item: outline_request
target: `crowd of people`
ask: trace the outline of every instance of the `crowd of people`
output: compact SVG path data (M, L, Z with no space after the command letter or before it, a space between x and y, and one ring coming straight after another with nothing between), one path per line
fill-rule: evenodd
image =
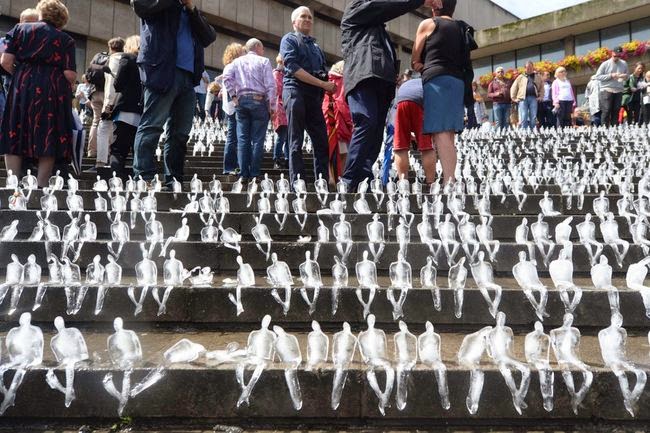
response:
M650 74L643 63L636 63L630 74L627 62L622 59L624 51L620 46L611 51L611 57L600 65L596 72L590 79L585 91L585 107L579 107L573 87L567 76L567 70L563 67L559 67L554 71L554 80L548 71L536 72L532 62L527 62L524 70L512 83L505 79L504 67L497 67L494 72L495 76L487 88L487 98L492 101L495 125L500 128L508 128L514 126L525 128L546 127L564 127L584 124L613 126L624 123L650 124ZM476 89L474 110L477 114L486 112L483 97ZM588 120L583 119L582 113L588 114Z
M325 54L312 35L314 18L310 8L299 6L291 15L293 30L282 37L275 68L265 56L264 44L258 39L228 45L223 54L224 73L212 80L204 68L204 49L216 40L216 32L191 0L131 0L133 10L141 20L141 34L110 39L106 51L95 55L77 84L74 40L62 30L68 19L67 7L59 0L40 0L35 9L25 11L19 24L4 38L1 64L6 76L6 96L2 93L0 145L8 169L20 173L25 161L38 164L38 184L45 187L55 165L69 162L72 147L73 97L78 109L92 118L86 154L97 162L88 172L106 166L126 177L127 173L150 182L156 174L155 152L162 135L164 142L164 181L167 187L184 178L184 160L189 136L195 116L227 127L222 174L239 176L244 182L260 176L268 127L270 123L276 136L272 156L275 169L288 169L291 182L306 175L302 151L307 132L313 147L313 175L334 183L341 180L353 191L361 181L373 177L373 168L387 135L384 169L394 160L399 177L409 175L409 150L415 145L421 154L427 184L435 181L437 160L442 164L444 183L453 182L456 164L455 134L461 130L490 124L486 102L491 102L495 128L510 128L512 110L519 128L570 126L575 116L576 96L564 68L556 69L553 80L548 72L537 72L531 61L513 82L506 81L503 67L497 68L485 94L473 79L470 52L473 48L473 28L453 18L457 0L349 1L341 20L343 60L328 68ZM618 48L593 76L585 94L593 124L613 125L622 121L639 122L650 120L650 76L639 63L630 74ZM417 29L410 68L400 75L400 62L384 23L425 5L433 14L421 22ZM133 173L125 167L130 152L133 156Z

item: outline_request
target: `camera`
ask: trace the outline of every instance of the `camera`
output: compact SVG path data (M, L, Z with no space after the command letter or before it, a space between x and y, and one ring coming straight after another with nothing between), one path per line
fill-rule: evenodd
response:
M328 81L329 77L328 78L328 73L325 71L317 71L312 74L312 75L322 81Z

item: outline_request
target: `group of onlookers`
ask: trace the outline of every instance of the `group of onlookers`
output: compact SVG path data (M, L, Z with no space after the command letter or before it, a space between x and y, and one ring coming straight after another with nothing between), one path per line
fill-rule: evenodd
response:
M567 70L563 67L557 67L553 82L548 72L536 73L533 62L527 62L523 73L519 74L512 83L504 78L505 74L503 67L498 67L495 71L495 77L490 83L487 89L487 98L493 102L492 108L496 126L500 128L510 127L510 112L512 105L516 104L518 113L516 125L522 128L547 127L565 127L573 124L577 107L577 101L572 84L567 77ZM650 73L646 73L643 63L637 63L630 75L626 61L622 59L623 49L618 47L611 52L611 57L600 65L597 71L591 78L585 90L586 109L589 113L591 125L617 125L626 121L630 123L650 123ZM483 103L480 92L475 92L476 105Z

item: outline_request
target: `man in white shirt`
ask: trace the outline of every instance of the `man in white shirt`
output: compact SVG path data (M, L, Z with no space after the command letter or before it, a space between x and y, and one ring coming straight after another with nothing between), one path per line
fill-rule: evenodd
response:
M205 69L202 74L201 80L199 84L194 89L196 96L197 104L198 108L197 113L201 120L205 120L205 113L204 108L206 100L207 92L207 88L210 82L210 77Z

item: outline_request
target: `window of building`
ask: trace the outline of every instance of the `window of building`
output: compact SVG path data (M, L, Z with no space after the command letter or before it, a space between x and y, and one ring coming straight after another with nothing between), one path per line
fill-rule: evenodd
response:
M630 42L630 28L628 23L623 24L601 30L600 37L601 35L601 46L606 47L612 49L624 43Z
M516 55L516 63L517 67L524 67L527 62L530 61L536 62L540 61L540 46L531 47L517 50Z
M585 95L586 85L581 85L583 86L577 86L574 90L576 93L577 106L581 106L585 104L586 100Z
M477 59L472 62L473 64L474 74L476 78L493 71L492 70L491 57L484 57L486 58Z
M557 41L541 45L541 59L544 60L555 62L562 60L565 56L564 41Z
M505 53L496 55L493 58L493 63L495 69L500 66L507 70L515 68L515 51Z
M646 41L650 41L650 17L647 17L640 20L634 21L631 24L632 36L632 40Z
M578 56L582 56L600 47L600 43L598 31L594 31L586 34L578 35L575 38L575 54Z

